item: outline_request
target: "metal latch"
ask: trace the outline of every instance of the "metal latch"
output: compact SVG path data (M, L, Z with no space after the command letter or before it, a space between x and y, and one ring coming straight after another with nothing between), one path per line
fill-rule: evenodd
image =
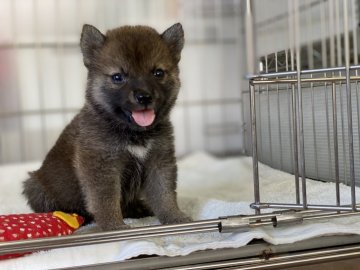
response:
M294 212L286 212L278 215L276 215L272 218L273 226L274 227L285 226L290 224L291 225L298 224L303 222L303 218L302 214Z
M231 216L229 217L220 217L221 222L220 223L219 227L219 231L223 233L227 233L237 231L246 231L249 229L250 225L250 219L252 218L245 216Z
M219 231L224 233L244 231L247 231L252 228L267 226L272 225L270 226L276 227L288 225L298 224L302 222L303 218L302 214L294 211L287 212L282 212L278 214L267 214L255 216L245 216L239 215L241 216L220 217Z

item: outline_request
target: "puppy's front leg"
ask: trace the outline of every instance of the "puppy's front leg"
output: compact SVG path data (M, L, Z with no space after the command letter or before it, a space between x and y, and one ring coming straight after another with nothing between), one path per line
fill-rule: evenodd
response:
M176 182L177 170L176 165L167 165L160 167L153 167L149 173L145 182L144 189L145 200L148 205L154 213L159 219L162 224L168 224L189 222L192 220L184 214L179 208L177 203L176 188Z
M115 161L110 160L99 155L95 156L95 155L83 152L78 160L79 162L77 168L79 178L85 197L85 202L87 209L94 217L96 224L103 231L127 228L123 220L120 203L121 197L120 169Z

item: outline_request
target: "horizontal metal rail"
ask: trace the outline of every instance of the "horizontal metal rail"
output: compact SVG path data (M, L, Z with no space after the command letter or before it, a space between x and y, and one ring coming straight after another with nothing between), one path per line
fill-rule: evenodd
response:
M280 84L294 84L298 83L298 80L289 78L275 79L259 78L261 79L255 79L250 81L250 84L255 85ZM303 78L301 79L301 83L314 83L337 82L341 82L346 81L346 77L344 76L340 76L342 77L329 77L309 78ZM349 81L358 81L360 80L360 76L351 76Z
M355 251L349 247L359 244L360 236L346 235L338 236L325 236L313 238L298 242L295 244L282 244L276 245L268 244L262 241L258 241L239 248L228 248L213 250L198 251L185 256L165 257L167 256L155 257L135 258L135 259L123 261L116 261L112 262L64 268L70 270L78 270L82 269L91 270L111 270L115 269L138 270L154 270L179 268L182 269L190 267L194 267L199 270L203 267L206 269L220 269L218 268L212 268L209 266L225 262L244 261L254 260L253 264L249 263L249 265L256 265L260 263L266 263L274 259L272 258L296 252L297 256L301 253L308 255L309 249L315 252L326 249L330 247L335 248L339 251L345 248L345 252L351 252Z
M327 262L344 260L354 258L358 258L360 254L360 245L353 245L349 247L336 247L323 250L319 250L304 252L296 252L289 254L285 254L281 255L277 254L273 255L271 251L258 258L239 259L235 260L197 265L193 266L186 266L167 268L173 270L201 270L220 269L224 270L228 269L249 270L272 269L287 269L288 267L292 267L313 264L325 263Z
M181 224L167 225L160 225L137 228L115 231L74 235L58 237L52 237L36 239L16 241L6 242L0 242L0 255L6 254L31 252L48 249L79 246L93 244L99 244L120 241L149 238L152 237L169 236L193 233L219 232L220 219L214 219L212 220L207 220Z
M283 203L261 203L255 204L257 203L252 203L250 208L257 209L265 209L269 208L282 209L288 208L286 209L300 210L304 209L303 205L299 204ZM353 207L351 206L345 206L321 205L307 204L307 209L319 210L326 211L353 211ZM358 205L357 204L356 211L360 211L360 206Z
M49 114L70 113L77 113L80 111L81 107L78 108L73 107L69 108L55 108L32 110L9 111L0 112L0 118L16 117L21 116L26 116L33 115L44 114L51 115ZM243 101L239 98L225 98L213 100L209 99L205 100L201 100L181 101L177 102L177 106L180 107L203 106L224 105L228 105L232 104L235 105L240 103Z
M78 39L73 41L62 41L61 43L54 41L45 41L23 42L16 42L0 43L0 49L34 49L38 47L50 49L55 49L60 46L65 49L77 49L80 47ZM237 45L237 40L234 38L224 38L220 40L216 38L208 37L210 38L192 39L186 42L189 45L195 45L222 44ZM80 37L80 32L79 35Z
M249 80L251 80L263 78L275 78L293 76L297 76L297 71L287 71L285 72L264 73L263 74L249 75L245 77ZM335 72L339 72L346 71L346 67L335 67L331 68L326 68L316 69L302 70L300 71L300 75L306 75L324 73ZM355 70L360 69L360 65L352 65L354 66L350 66L349 70Z

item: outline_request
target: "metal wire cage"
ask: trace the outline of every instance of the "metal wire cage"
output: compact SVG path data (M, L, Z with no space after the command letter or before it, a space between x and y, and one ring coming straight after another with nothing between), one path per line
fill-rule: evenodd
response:
M358 86L357 23L355 1L344 1L340 3L335 1L309 1L302 5L298 2L288 1L287 19L289 38L289 47L284 50L260 57L257 62L262 70L259 74L249 76L252 152L254 163L254 179L255 201L252 206L258 214L262 208L310 209L340 211L357 211L355 189L358 180L359 154L359 115ZM282 203L262 202L260 196L261 183L259 183L258 164L259 159L277 168L293 173L296 193L293 203ZM313 205L307 201L306 177L336 182L334 205ZM312 31L314 27L310 18L317 13L310 13L309 9L317 9L320 16L320 39L301 39L301 31ZM340 181L351 186L351 202L342 203L339 186ZM253 33L252 13L249 8L247 26L248 48L252 51ZM249 61L254 63L255 55L251 51ZM255 71L255 65L250 63L250 70ZM329 62L331 67L325 67ZM308 22L304 27L304 20ZM332 28L332 24L338 27Z

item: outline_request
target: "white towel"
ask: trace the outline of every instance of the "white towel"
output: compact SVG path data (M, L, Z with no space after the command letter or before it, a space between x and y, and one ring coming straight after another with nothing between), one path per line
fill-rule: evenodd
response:
M318 222L306 222L302 224L288 227L276 228L269 227L259 228L247 232L222 234L218 233L191 234L178 236L164 237L142 240L134 240L115 243L49 250L39 252L20 258L9 260L0 261L0 269L48 269L125 260L140 255L162 255L173 256L186 255L199 250L238 247L244 246L253 239L263 239L273 244L279 244L290 243L322 235L343 234L360 234L360 217L334 219ZM251 158L245 157L218 159L203 153L197 153L179 161L178 199L181 209L196 219L209 219L221 216L243 214L254 214L253 210L248 207L253 200L252 175L252 163ZM26 171L37 169L40 163L0 166L0 214L21 213L27 213L31 211L21 194L21 181L26 178ZM275 202L295 202L294 189L294 176L260 164L261 192L261 200ZM335 184L307 180L307 187L309 202L319 204L335 204ZM134 227L158 224L156 218L146 218L137 220L128 218L125 222ZM341 184L341 191L342 203L350 203L350 188ZM358 187L355 193L360 196Z

